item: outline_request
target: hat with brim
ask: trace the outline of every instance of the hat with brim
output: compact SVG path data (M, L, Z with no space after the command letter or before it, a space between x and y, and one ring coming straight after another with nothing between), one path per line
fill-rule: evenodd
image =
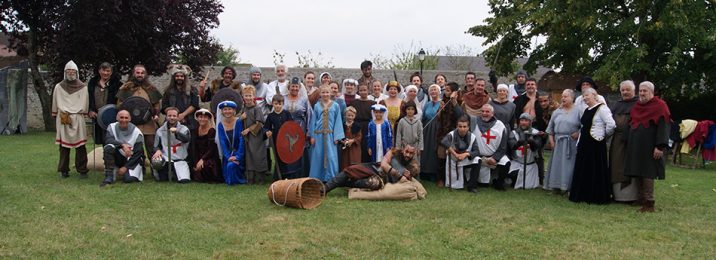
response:
M585 76L578 81L575 87L576 90L580 92L582 91L581 85L586 82L591 84L592 88L596 90L598 87L591 77Z
M198 110L194 113L194 118L197 119L198 119L198 117L202 115L207 116L210 118L213 118L213 114L208 110L203 108Z

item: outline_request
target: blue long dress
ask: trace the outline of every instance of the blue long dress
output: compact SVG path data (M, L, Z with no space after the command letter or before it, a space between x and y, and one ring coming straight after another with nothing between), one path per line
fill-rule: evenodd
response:
M236 120L233 130L225 130L222 122L218 122L218 129L217 134L219 137L222 156L222 169L225 183L229 185L244 184L247 182L245 175L245 162L244 153L245 151L243 137L240 132L243 131L243 125L240 120ZM228 160L231 156L236 156L239 160L241 164L237 164Z
M339 169L339 162L338 158L337 147L334 142L345 138L343 130L343 123L341 118L339 105L335 102L330 102L326 110L320 101L319 102L315 104L312 117L309 123L309 129L308 134L315 139L315 143L312 147L311 152L310 173L310 177L326 182L335 177Z

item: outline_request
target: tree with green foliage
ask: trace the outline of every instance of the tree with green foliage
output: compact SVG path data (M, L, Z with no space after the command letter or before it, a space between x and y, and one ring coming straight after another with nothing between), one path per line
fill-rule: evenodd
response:
M137 62L145 65L149 73L157 75L165 72L168 64L180 57L197 72L202 65L213 63L220 48L218 42L209 36L209 30L219 26L218 15L224 10L219 0L176 0L172 1L130 0L9 0L0 2L0 29L11 36L11 48L27 54L30 66L32 80L41 102L45 129L50 130L54 129L54 123L50 117L51 95L54 85L47 86L46 82L57 82L62 79L64 64L70 60L74 60L82 71L81 76L86 77L99 63L106 61L115 64L115 70L126 74ZM51 79L44 79L37 67L46 64L51 74Z
M240 53L238 49L232 48L234 47L230 45L228 46L222 46L220 51L217 54L217 59L216 66L222 66L220 67L229 66L233 66L231 67L238 65L241 61L240 56L239 58Z
M580 1L554 0L489 0L491 17L484 20L485 24L472 27L466 32L486 39L484 45L491 45L484 53L498 75L506 75L513 72L512 62L519 57L529 57L524 69L534 71L538 65L556 68L560 68L563 72L592 75L595 79L607 82L615 88L620 80L631 79L637 82L648 80L654 82L662 95L672 99L690 99L700 95L713 95L716 91L716 1L674 1L658 0L612 1L602 0ZM535 46L531 45L536 36L541 40Z
M419 48L415 44L411 42L410 46L406 47L402 45L396 45L393 52L387 58L379 54L371 54L371 57L366 59L373 61L373 69L411 70L415 70L420 69L420 63L418 56ZM423 49L426 53L425 59L423 62L423 70L433 70L437 68L438 62L438 56L441 50L433 50L429 48Z

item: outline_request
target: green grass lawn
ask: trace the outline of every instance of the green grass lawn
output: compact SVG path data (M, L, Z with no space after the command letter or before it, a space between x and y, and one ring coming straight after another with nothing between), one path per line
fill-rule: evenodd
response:
M498 192L491 189L481 189L479 194L439 189L427 182L427 200L406 202L349 201L345 190L333 191L318 209L301 210L274 206L267 198L268 185L227 187L226 185L157 183L151 180L138 184L117 184L104 188L98 188L103 176L98 172L91 172L89 179L79 179L76 171L67 179L61 179L55 171L58 158L58 147L52 144L54 133L31 133L23 136L0 136L0 257L5 258L352 258L581 258L637 258L641 259L686 258L714 258L716 253L716 172L711 164L707 170L689 170L669 167L666 180L657 182L656 191L657 213L637 214L636 208L619 204L599 206L573 203L564 198L539 190Z

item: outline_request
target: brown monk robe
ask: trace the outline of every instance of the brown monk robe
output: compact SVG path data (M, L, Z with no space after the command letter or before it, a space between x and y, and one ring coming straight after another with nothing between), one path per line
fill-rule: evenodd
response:
M343 142L345 147L340 154L340 170L342 171L347 167L356 164L360 164L361 162L362 151L361 146L363 133L362 135L361 127L356 123L354 122L350 124L344 124L344 131L346 139ZM348 140L354 140L349 145L345 145Z

